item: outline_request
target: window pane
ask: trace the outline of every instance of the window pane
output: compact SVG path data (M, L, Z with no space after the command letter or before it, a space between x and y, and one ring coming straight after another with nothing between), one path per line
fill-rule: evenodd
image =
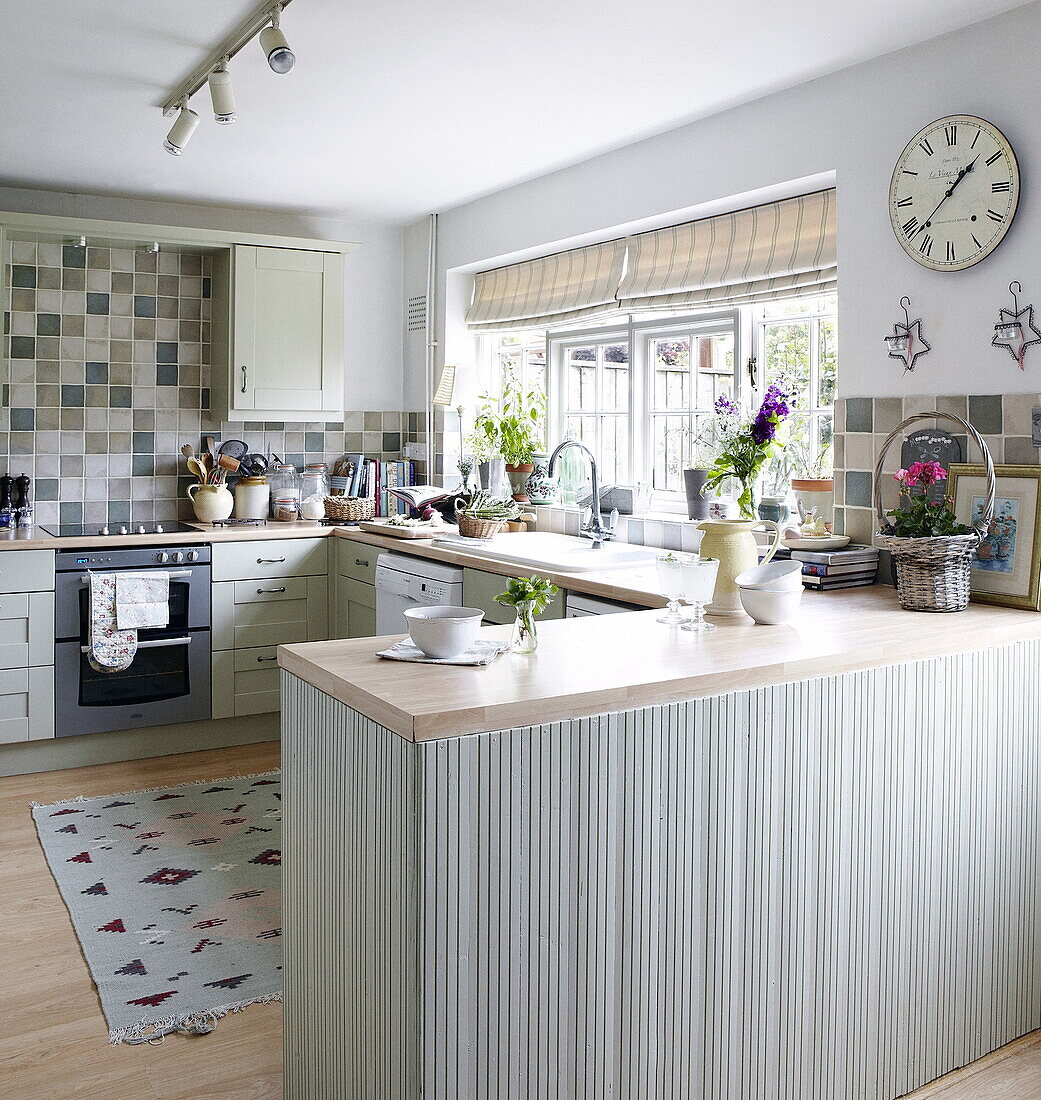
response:
M798 408L805 410L810 406L810 322L770 323L765 326L765 381L769 384L775 384L795 399Z
M567 416L565 422L565 434L567 438L575 439L584 443L595 452L596 442L596 426L597 418L593 416Z
M669 415L656 415L652 417L653 461L653 488L660 491L680 491L682 487L682 472L688 441L688 437L684 429L688 422L687 416Z
M568 398L567 402L569 410L593 410L596 406L596 348L589 348L572 349L569 357L568 374Z
M819 453L831 447L833 442L833 417L829 414L825 414L818 417L818 429Z
M695 408L708 410L712 408L717 398L722 395L731 396L734 391L734 339L732 334L697 337L697 391L695 399Z
M601 435L600 448L601 454L597 457L603 483L626 482L629 478L628 449L629 445L628 428L628 417L624 415L614 415L601 417Z
M601 405L603 411L627 412L629 408L630 382L628 344L608 345L604 350L604 362L603 391Z
M837 321L833 318L822 318L819 324L818 367L818 384L819 392L817 401L820 407L829 407L834 404L837 386Z
M653 357L655 370L653 399L655 408L666 410L685 410L689 409L690 341L686 338L678 339L656 340L653 346Z

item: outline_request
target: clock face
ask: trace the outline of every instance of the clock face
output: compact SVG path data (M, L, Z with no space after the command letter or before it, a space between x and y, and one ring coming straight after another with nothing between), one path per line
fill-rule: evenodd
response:
M937 120L914 137L901 154L893 173L889 201L891 223L899 243L913 260L935 270L959 270L979 262L994 250L1010 228L1018 203L1021 180L1015 154L1003 134L991 124L974 116L956 115Z

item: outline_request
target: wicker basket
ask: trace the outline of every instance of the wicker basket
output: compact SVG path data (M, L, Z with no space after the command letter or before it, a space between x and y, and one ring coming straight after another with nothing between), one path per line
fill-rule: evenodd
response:
M499 519L479 519L456 512L456 518L460 535L467 538L484 539L490 539L500 532L506 524L507 520Z
M356 523L373 519L375 515L375 499L367 497L360 498L339 496L325 496L326 518L348 523Z
M986 536L993 514L996 485L993 463L988 447L978 432L967 422L952 414L936 412L917 414L907 418L887 437L879 453L874 473L874 502L880 528L875 543L892 554L896 569L898 598L902 607L907 610L950 613L965 610L970 600L971 563L982 538ZM896 536L884 513L882 501L882 467L890 444L910 425L920 420L948 419L961 426L976 444L983 456L987 480L987 496L980 525L970 533L961 535L914 538Z

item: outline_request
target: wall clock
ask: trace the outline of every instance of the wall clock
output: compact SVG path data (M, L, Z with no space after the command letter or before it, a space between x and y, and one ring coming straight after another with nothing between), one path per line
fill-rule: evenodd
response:
M905 252L922 266L941 271L965 269L981 261L996 248L1010 228L1019 200L1020 175L1015 153L1005 136L992 124L974 116L954 115L939 119L920 131L908 144L896 163L891 182L889 204L892 228Z

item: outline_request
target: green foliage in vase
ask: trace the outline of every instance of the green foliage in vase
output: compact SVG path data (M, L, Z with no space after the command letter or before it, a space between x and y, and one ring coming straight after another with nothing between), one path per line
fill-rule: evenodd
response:
M508 578L506 590L494 598L497 603L519 609L529 604L533 615L540 615L558 593L557 586L543 578L532 576L527 578Z

